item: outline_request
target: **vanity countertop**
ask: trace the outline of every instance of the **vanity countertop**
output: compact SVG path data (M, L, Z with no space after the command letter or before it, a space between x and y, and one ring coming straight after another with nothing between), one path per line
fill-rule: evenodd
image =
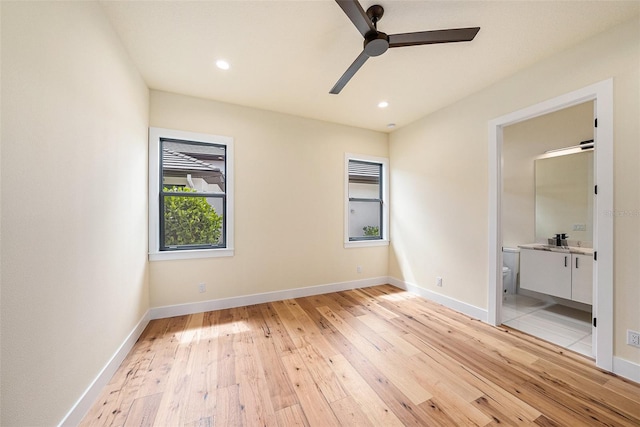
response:
M519 245L519 248L526 249L541 250L554 252L567 253L579 254L586 255L593 255L595 249L591 248L569 246L565 246L561 247L538 243L530 244Z

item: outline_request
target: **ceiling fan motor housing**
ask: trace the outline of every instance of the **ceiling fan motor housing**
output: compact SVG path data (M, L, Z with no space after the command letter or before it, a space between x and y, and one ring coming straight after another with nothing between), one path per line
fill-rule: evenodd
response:
M364 51L368 57L373 57L378 56L386 52L389 47L389 39L387 34L377 31L377 22L381 19L384 13L384 8L379 5L373 5L367 9L366 14L373 24L376 29L376 31L371 31L365 35L364 46Z
M388 50L389 46L389 40L388 35L382 32L371 32L366 35L364 42L364 50L368 57L373 57L378 56L384 53Z

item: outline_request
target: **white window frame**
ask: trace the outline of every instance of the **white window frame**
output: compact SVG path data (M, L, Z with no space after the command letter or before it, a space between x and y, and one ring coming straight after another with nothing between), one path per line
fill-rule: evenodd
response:
M379 157L361 154L345 153L344 168L344 248L366 247L379 246L389 246L389 162L388 158ZM349 241L349 220L350 216L349 199L349 160L377 163L382 164L382 175L381 179L382 193L382 201L383 205L381 222L382 226L382 238L374 240L363 240Z
M234 157L233 138L226 136L213 135L176 130L150 127L149 132L149 260L154 261L219 257L234 256ZM160 250L159 198L160 190L160 140L165 138L194 142L208 143L225 146L226 154L225 186L226 200L226 248L191 249L187 250L165 251Z

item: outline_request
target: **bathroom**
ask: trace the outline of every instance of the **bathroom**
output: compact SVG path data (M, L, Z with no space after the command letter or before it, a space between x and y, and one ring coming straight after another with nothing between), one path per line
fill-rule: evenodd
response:
M592 327L594 198L594 102L590 101L506 127L503 134L502 169L503 184L502 197L503 275L502 324L593 358Z

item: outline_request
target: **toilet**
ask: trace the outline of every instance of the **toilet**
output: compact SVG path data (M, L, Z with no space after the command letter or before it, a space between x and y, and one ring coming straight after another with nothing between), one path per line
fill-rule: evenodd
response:
M508 267L504 266L503 266L502 270L503 282L502 280L503 285L502 290L503 288L503 294L506 294L507 292L507 288L506 284L507 284L510 278L510 275L511 271Z
M520 252L518 248L514 248L504 247L502 251L503 253L503 295L516 293L519 268L519 254Z

